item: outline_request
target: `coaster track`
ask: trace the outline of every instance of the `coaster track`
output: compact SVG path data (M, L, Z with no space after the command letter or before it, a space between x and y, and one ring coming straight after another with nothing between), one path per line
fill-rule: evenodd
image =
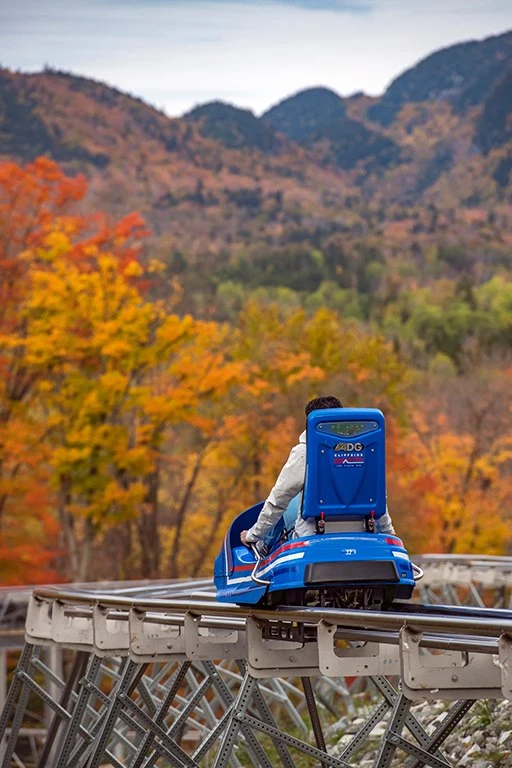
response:
M273 610L216 604L210 580L45 587L35 587L29 598L25 629L26 641L0 717L0 767L76 768L174 766L295 766L300 754L301 765L344 766L358 764L362 749L372 747L375 768L389 767L398 749L409 768L427 764L437 768L450 765L439 748L477 699L512 699L512 558L426 556L416 559L426 572L417 603L394 603L387 612L305 607L285 607ZM454 702L434 733L429 735L411 711L412 702L435 699ZM9 608L2 613L3 631L17 631L22 596L16 601L11 590ZM362 706L367 716L357 727L356 709ZM39 728L28 727L39 716Z

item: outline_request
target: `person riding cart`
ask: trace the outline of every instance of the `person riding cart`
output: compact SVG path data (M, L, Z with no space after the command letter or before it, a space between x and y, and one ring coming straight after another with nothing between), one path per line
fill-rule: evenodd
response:
M249 530L241 532L240 538L243 544L247 545L263 542L267 547L275 537L274 533L278 524L284 517L284 529L295 538L315 534L315 521L310 518L304 518L301 513L306 464L306 429L299 435L299 441L291 450L289 456L265 502L256 522ZM336 396L327 395L310 400L305 407L306 419L313 410L340 408L344 407ZM387 508L385 514L375 521L376 530L381 533L395 534L395 530Z

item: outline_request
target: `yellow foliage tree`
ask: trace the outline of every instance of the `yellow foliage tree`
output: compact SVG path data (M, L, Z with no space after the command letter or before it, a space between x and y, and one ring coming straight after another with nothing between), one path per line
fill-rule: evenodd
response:
M512 459L512 439L499 433L489 440L480 440L478 435L467 433L456 433L447 428L447 417L441 413L433 423L427 425L421 413L413 417L413 428L401 443L397 463L400 469L393 474L391 487L401 509L402 531L409 546L420 552L505 554L512 544L509 503L512 496L512 479L506 470Z
M92 546L106 529L129 519L137 520L143 575L159 576L159 532L158 527L159 455L168 426L179 421L198 427L198 402L224 391L240 372L240 364L229 366L215 346L220 340L218 327L168 313L162 303L146 301L137 284L143 272L136 258L127 259L92 244L86 251L86 261L70 261L71 244L67 233L55 229L36 253L27 255L32 261L29 277L31 288L25 311L27 330L26 356L29 367L38 372L38 401L44 412L51 452L48 459L57 493L59 518L70 559L69 575L81 581L87 577ZM203 431L210 428L208 420L199 423Z

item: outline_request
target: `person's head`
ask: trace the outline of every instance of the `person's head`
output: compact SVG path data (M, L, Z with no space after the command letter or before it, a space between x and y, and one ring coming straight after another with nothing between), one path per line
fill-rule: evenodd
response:
M305 411L306 417L314 410L330 408L342 408L343 406L339 399L337 397L328 395L312 399L307 403L305 407Z

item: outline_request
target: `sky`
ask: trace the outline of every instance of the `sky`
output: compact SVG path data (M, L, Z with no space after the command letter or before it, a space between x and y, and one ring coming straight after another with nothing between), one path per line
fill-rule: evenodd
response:
M38 71L45 65L100 80L142 98L174 117L200 103L220 99L260 113L290 94L311 86L325 85L345 96L361 90L373 95L381 94L394 77L434 50L465 40L483 38L512 28L512 0L0 0L0 65L23 71Z

